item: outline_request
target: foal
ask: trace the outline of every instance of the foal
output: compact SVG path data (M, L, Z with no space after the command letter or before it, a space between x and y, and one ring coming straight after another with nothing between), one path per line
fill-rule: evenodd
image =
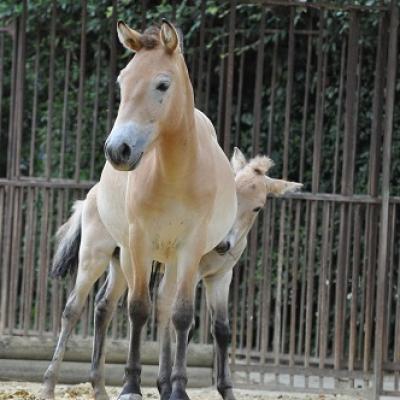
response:
M96 236L94 232L86 235L82 232L77 281L74 292L70 296L63 316L61 334L51 363L45 375L45 396L53 399L55 382L67 340L78 317L92 285L100 276L109 260L111 242L119 247L121 267L128 286L128 307L131 331L129 353L120 400L142 400L140 385L140 337L151 308L148 285L153 259L165 264L176 272L176 288L170 317L176 333L177 348L171 380L172 384L169 400L189 400L186 393L187 375L186 367L188 336L194 317L194 301L200 258L221 242L233 224L237 209L234 175L226 157L215 139L215 131L209 119L194 107L193 91L175 28L165 20L159 29L153 28L140 34L120 21L118 25L118 35L122 45L137 53L120 74L118 78L121 90L121 100L116 120L104 147L107 159L96 192L97 212L108 233L105 246L100 253L90 247L90 235ZM82 216L82 225L94 210L86 209Z
M232 274L232 269L240 257L247 244L246 236L254 222L258 212L264 205L267 195L271 193L278 196L301 187L298 183L269 178L264 175L272 165L272 161L266 157L257 157L247 162L240 150L236 148L231 163L235 173L236 188L238 196L238 213L234 224L226 238L216 249L201 258L198 280L202 279L205 285L208 304L213 320L213 333L215 338L218 358L218 389L224 399L234 399L227 358L227 345L229 330L227 317L229 284ZM92 364L91 378L96 400L109 399L105 390L104 368L106 332L118 301L125 291L126 283L120 267L117 253L109 248L109 256L111 260L110 270L106 281L96 297L94 346ZM95 232L90 245L93 251L104 252L101 246L110 241L110 236L100 219L96 204L97 185L89 193L85 201L76 202L73 215L60 230L60 241L54 262L63 268L58 268L59 273L67 272L65 267L72 268L72 262L67 266L65 260L75 260L79 248L79 242L72 247L73 232L82 229L82 235L86 236L85 231ZM169 399L171 367L170 310L174 292L176 288L176 277L171 274L172 270L167 268L160 287L160 294L158 302L159 328L161 341L160 350L160 367L158 385L162 400ZM86 223L80 229L80 221L84 212Z

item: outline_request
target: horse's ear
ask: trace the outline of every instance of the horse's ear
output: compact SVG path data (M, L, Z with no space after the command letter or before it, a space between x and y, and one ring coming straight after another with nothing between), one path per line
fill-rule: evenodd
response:
M122 45L128 49L135 52L140 50L142 46L140 39L141 35L140 33L132 29L126 24L120 20L117 24L118 37Z
M304 185L301 183L288 181L280 179L276 179L265 176L267 189L267 192L273 194L277 196L280 196L288 192L293 192L298 190Z
M179 41L178 34L174 26L170 22L163 18L160 33L161 42L169 53L173 53L179 45Z
M234 152L231 159L231 165L233 169L235 174L237 174L239 170L243 168L246 164L246 159L245 157L239 148L235 147L234 150Z

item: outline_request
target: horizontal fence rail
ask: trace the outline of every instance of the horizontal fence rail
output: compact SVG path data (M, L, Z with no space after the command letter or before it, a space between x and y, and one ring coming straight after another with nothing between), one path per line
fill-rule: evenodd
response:
M54 0L45 6L23 3L21 8L1 18L0 41L0 144L4 150L0 159L0 335L57 337L60 326L61 314L75 277L60 281L48 278L57 228L68 218L74 200L82 199L99 178L104 161L103 142L112 127L118 105L117 74L129 57L116 40L116 20L122 18L139 30L166 17L180 26L184 35L184 52L194 88L197 107L206 113L215 124L220 145L229 156L236 145L247 155L268 154L276 163L271 175L304 183L304 190L278 199L270 197L251 232L248 248L234 271L230 297L231 333L231 368L237 386L293 391L354 394L377 400L381 394L400 395L400 195L397 160L391 160L391 151L399 140L400 125L397 68L398 7L395 1L377 1L369 7L345 2L282 0L213 2L209 0L157 2L130 5L114 0L95 6L92 1L75 2L63 7ZM195 342L212 343L204 291L200 284L197 295ZM89 338L93 333L94 294L106 279L101 278L92 291L75 334ZM121 302L110 327L110 337L117 339L128 338L125 302ZM156 310L152 314L145 333L148 340L157 340ZM154 301L162 273L156 273L152 293ZM65 16L74 23L63 23Z

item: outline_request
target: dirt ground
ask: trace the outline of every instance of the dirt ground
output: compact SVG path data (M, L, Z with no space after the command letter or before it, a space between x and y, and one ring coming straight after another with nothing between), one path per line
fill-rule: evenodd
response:
M237 400L337 400L354 400L356 399L345 396L313 395L315 396L307 395L287 394L258 392L254 391L236 390ZM37 383L0 382L0 400L37 400L41 385ZM56 400L86 400L93 399L92 390L90 384L70 385L58 385L56 392ZM192 389L187 392L192 400L222 400L214 388L208 388L206 389ZM151 399L159 399L156 389L143 388L144 400ZM117 398L120 388L110 387L106 389L112 400Z

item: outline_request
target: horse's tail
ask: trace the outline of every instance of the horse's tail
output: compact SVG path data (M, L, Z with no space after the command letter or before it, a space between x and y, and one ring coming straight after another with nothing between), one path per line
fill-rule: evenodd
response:
M73 208L73 213L66 223L61 226L57 231L56 238L58 242L55 254L53 260L51 275L54 279L60 277L64 278L68 273L73 274L76 270L78 266L79 251L81 239L82 212L84 203L84 201L75 201Z

